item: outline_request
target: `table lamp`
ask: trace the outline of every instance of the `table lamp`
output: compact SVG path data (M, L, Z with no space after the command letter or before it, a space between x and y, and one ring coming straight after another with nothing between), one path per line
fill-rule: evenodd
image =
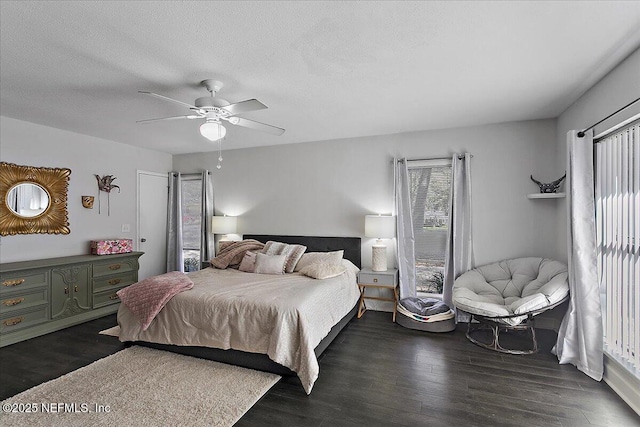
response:
M376 244L373 245L372 250L372 271L387 271L387 261L386 246L383 244L382 239L389 239L395 237L395 231L396 225L394 216L372 215L365 215L365 237L373 237L377 239Z
M236 234L237 230L237 217L229 216L223 215L225 216L212 216L212 225L211 229L213 234L221 234L225 237L229 234Z

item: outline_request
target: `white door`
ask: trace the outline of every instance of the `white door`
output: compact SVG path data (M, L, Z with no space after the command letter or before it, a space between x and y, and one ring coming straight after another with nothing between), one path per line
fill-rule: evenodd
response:
M138 219L137 250L145 253L140 259L139 280L166 272L166 235L168 192L168 174L142 171L138 171Z

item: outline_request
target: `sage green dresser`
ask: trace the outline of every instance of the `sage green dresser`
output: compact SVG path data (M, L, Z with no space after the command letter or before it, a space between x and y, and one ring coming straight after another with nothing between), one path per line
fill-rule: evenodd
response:
M119 306L119 300L116 291L138 281L139 258L143 252L133 252L124 254L102 255L84 255L0 264L0 347L48 333L116 312Z

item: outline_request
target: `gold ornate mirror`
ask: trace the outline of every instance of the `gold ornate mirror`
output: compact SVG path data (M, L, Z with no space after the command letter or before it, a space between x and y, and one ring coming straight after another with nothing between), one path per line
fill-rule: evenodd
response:
M0 235L31 234L66 234L70 232L68 220L67 205L68 182L72 170L64 168L51 168L24 166L4 162L0 162Z

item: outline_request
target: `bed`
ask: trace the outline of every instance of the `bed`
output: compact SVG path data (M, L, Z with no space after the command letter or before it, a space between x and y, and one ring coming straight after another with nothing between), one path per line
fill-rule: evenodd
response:
M208 359L283 375L297 375L306 392L310 393L319 372L317 359L356 313L359 294L354 270L330 279L317 280L295 273L282 276L246 273L232 269L222 270L208 268L188 274L195 286L191 290L174 296L160 312L147 330L143 331L135 317L122 303L118 313L121 341ZM359 268L361 264L360 238L259 235L245 235L243 239L254 239L265 243L269 240L307 246L307 252L324 252L344 250L344 257ZM226 325L212 328L211 325Z

